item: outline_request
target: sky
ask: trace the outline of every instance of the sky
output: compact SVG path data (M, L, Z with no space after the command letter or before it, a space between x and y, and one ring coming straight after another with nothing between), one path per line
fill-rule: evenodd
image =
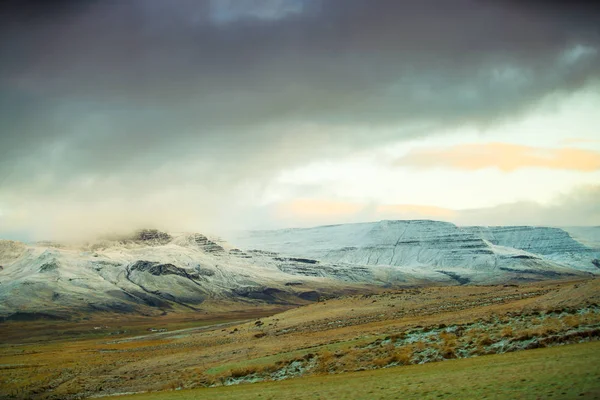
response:
M584 1L488 0L114 0L6 0L0 7L0 238L24 240L79 239L149 227L173 231L224 232L241 229L266 229L394 219L436 219L463 225L600 225L600 7Z

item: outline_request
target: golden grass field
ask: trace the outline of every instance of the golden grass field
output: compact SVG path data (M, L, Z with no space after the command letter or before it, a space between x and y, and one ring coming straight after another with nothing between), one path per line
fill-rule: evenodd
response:
M443 398L466 399L503 398L509 399L570 398L582 398L587 399L600 398L600 342L593 342L519 352L426 364L396 367L334 375L324 375L281 381L213 388L154 393L117 397L124 400L176 400L209 399L237 400L252 399L365 399L436 399Z
M119 315L90 315L88 320L66 321L7 322L0 324L0 398L33 399L71 399L136 392L160 392L143 394L141 398L260 398L281 398L350 398L470 397L533 398L569 398L583 394L583 398L597 397L600 379L600 348L596 342L600 334L600 280L538 283L522 285L431 287L384 291L370 295L345 296L291 309L272 306L250 307L231 312L174 314L154 318ZM285 379L284 381L252 384L247 383ZM167 330L163 332L149 332L150 328Z

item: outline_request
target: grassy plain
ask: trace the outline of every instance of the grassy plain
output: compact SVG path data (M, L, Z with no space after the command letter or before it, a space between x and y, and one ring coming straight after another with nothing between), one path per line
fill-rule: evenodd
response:
M320 375L278 382L269 382L244 385L144 394L117 397L124 400L185 400L200 399L229 400L260 399L354 399L358 400L383 399L437 399L441 398L470 399L500 398L513 399L537 399L542 398L569 399L582 398L587 399L600 398L600 342L593 342L548 348L418 365L413 365L333 375Z
M74 399L131 392L162 391L157 398L172 396L234 396L241 399L244 393L275 397L279 390L294 398L352 398L409 398L413 396L441 396L468 397L492 396L495 389L503 399L539 393L539 397L555 396L565 398L581 394L590 399L597 395L595 383L600 381L600 348L595 342L600 336L600 279L518 285L434 287L391 290L370 295L346 296L291 309L273 306L253 307L227 313L175 314L152 318L97 314L75 321L3 322L0 326L0 398L31 399ZM279 382L249 385L243 383L287 379ZM184 389L210 387L190 392Z

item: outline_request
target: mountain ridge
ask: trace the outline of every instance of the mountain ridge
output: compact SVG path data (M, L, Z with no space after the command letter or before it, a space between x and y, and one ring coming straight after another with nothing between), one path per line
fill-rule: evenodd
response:
M249 231L232 238L231 242L197 233L172 233L144 230L128 237L106 239L80 246L46 242L28 244L0 239L0 317L40 313L69 317L73 312L120 312L153 315L157 313L222 310L267 303L297 305L334 295L372 291L378 288L432 285L499 284L596 276L600 269L593 261L600 258L600 252L577 241L563 229L540 227L459 227L447 222L424 220L385 220L373 223L345 224L267 231Z
M446 222L427 220L383 220L378 222L331 225L308 228L297 228L277 230L250 231L237 236L231 241L243 247L261 246L265 249L286 254L319 257L329 260L342 259L369 265L381 260L382 253L392 253L388 265L404 266L413 265L428 265L429 261L422 251L424 247L433 247L439 250L446 249L445 255L456 258L458 250L462 250L462 254L458 254L458 263L474 264L464 258L469 255L490 255L537 258L566 267L588 272L597 272L597 268L592 262L600 252L576 240L564 229L552 227L519 226L495 227L474 226L462 227ZM492 260L484 258L477 263L490 264ZM403 257L397 257L396 250L400 250ZM373 249L378 249L380 254L373 254ZM444 263L438 259L434 264ZM410 257L411 252L419 252Z

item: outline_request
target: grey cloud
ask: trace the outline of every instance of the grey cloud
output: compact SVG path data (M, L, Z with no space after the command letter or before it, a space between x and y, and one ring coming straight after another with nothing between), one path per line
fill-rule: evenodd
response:
M547 94L571 91L597 82L600 74L600 23L598 9L583 2L563 2L442 0L379 1L363 0L258 0L245 2L186 0L167 2L160 0L66 1L12 0L0 9L0 199L65 191L99 194L101 189L131 197L122 187L143 187L152 192L144 177L161 175L161 169L171 169L170 185L182 185L194 178L215 195L235 184L270 176L281 168L317 157L333 156L349 149L435 132L437 126L456 124L485 124L522 113ZM569 64L564 55L578 46L589 50ZM191 178L168 165L186 165L198 173ZM110 183L82 186L81 181ZM393 134L378 127L398 127Z
M211 18L214 22L225 24L235 22L239 20L248 19L276 20L288 17L295 14L302 13L306 2L303 0L256 0L246 1L224 0L212 0L210 4L210 12Z
M600 185L580 187L555 199L551 204L545 205L527 201L505 204L494 207L470 210L464 210L460 212L455 222L462 225L523 225L546 226L581 226L600 225L600 204L598 200L600 193Z
M533 7L513 2L431 1L306 1L305 11L285 19L239 21L225 26L211 24L211 2L180 0L176 6L165 7L164 1L126 1L114 2L86 2L69 13L53 14L54 19L27 27L32 32L12 31L3 48L2 79L3 97L33 98L45 112L33 114L27 101L7 108L3 119L16 128L38 117L47 128L21 129L22 135L61 136L74 129L80 135L79 119L89 113L105 113L113 122L104 136L110 146L120 142L123 135L145 137L162 145L161 136L174 136L178 139L221 134L224 127L235 139L246 133L245 128L269 123L310 122L322 124L400 124L413 119L462 123L490 119L512 113L552 91L578 87L597 75L598 61L596 54L569 68L556 65L561 53L577 43L597 47L599 38L596 20L574 3L570 14L559 15L553 7ZM70 118L56 119L62 108L74 106ZM508 79L502 70L514 70L515 79Z

